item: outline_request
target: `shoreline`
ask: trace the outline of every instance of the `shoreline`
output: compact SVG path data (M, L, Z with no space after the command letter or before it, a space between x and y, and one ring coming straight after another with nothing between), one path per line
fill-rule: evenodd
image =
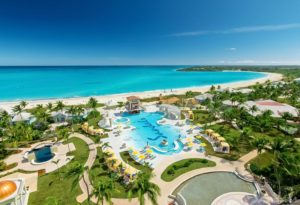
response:
M278 81L284 78L282 74L275 73L271 73L263 72L266 76L260 78L235 82L219 84L215 84L203 86L198 86L182 88L172 89L164 89L148 91L136 92L131 92L118 94L114 94L95 96L82 97L64 98L39 99L37 100L24 100L28 103L27 108L32 108L39 104L45 105L48 103L54 103L58 101L63 101L64 104L69 105L73 105L86 104L90 97L93 97L98 100L99 103L105 103L110 100L119 101L126 101L126 97L133 95L140 96L138 97L143 98L158 97L161 93L163 96L168 95L172 95L172 94L176 95L183 94L188 91L205 92L209 90L212 85L219 85L223 88L240 88L249 86L253 85L257 83L263 83L268 80L272 81ZM11 113L14 106L20 103L21 100L16 100L14 101L4 101L0 102L0 109L3 109Z

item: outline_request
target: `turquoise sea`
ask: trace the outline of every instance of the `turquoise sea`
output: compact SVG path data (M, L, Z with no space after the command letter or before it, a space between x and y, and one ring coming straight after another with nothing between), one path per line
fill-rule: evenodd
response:
M86 66L64 67L59 66L53 67L30 67L0 67L0 101L16 100L27 99L25 100L34 99L59 98L80 97L98 95L116 94L129 92L168 89L172 89L226 83L254 79L263 77L266 74L251 72L180 72L175 70L187 66Z

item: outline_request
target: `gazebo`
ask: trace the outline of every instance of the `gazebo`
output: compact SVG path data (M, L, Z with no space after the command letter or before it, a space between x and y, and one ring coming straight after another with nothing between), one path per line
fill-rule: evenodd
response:
M126 108L129 113L139 113L141 109L140 106L140 98L136 96L129 96L131 97L127 97L127 99Z
M8 180L0 181L0 205L27 205L28 192L27 191L25 185L24 179L12 179Z

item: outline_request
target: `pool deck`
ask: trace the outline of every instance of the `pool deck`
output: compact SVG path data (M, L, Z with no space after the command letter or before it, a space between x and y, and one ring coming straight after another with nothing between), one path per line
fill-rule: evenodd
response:
M5 175L5 174L13 172L19 169L21 170L30 171L35 171L42 170L44 169L46 173L48 173L56 170L57 166L61 167L67 164L73 157L71 156L66 156L69 151L69 147L70 147L70 151L74 151L75 147L73 143L70 143L68 148L68 144L64 144L61 142L56 142L57 147L57 151L54 157L50 160L44 163L38 164L33 164L25 158L26 153L33 149L35 147L41 144L45 144L52 143L50 144L54 143L50 141L46 141L44 142L39 142L34 144L29 147L31 148L20 148L18 149L22 151L21 152L16 154L11 155L3 161L7 164L10 164L17 163L17 166L9 170L1 172L1 175ZM56 165L51 161L57 161L55 160L59 160L58 165Z

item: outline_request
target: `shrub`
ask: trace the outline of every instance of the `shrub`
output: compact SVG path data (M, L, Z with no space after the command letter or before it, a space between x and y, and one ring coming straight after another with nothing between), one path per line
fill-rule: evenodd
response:
M172 168L170 168L167 172L168 175L174 175L175 173L173 166Z

